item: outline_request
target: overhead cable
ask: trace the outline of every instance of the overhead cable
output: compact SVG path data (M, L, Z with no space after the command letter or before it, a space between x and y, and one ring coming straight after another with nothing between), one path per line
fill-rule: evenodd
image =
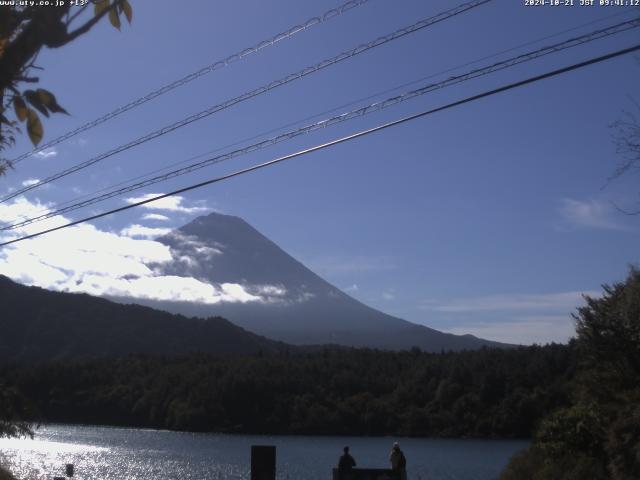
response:
M376 112L428 93L486 75L557 52L593 41L640 26L640 19L634 19L595 31L485 66L447 79L436 83L432 83L387 99L364 106L269 138L242 148L208 158L181 168L134 183L79 202L1 227L0 230L9 230L19 228L57 215L61 215L112 198L186 174L214 164L220 163L323 128Z
M48 177L34 184L26 186L0 198L0 203L5 202L22 194L79 171L117 154L164 135L257 96L300 79L380 46L403 37L487 3L493 0L473 0L431 17L425 19L364 44L291 74L209 108L154 131L137 139L117 147Z
M443 106L428 110L415 114L337 139L256 165L179 189L165 194L159 195L121 207L65 224L38 232L13 239L0 243L0 247L5 246L44 235L49 233L121 212L163 199L227 180L242 175L252 172L343 143L395 126L487 97L588 66L608 60L640 50L640 44L594 58L575 64L532 77L450 103Z
M585 23L528 41L501 51L442 70L399 85L370 94L329 109L262 132L207 151L176 162L121 181L119 182L56 204L60 207L76 203L82 200L113 189L122 185L170 170L179 165L183 165L212 154L265 136L282 130L332 113L337 111L419 83L429 79L438 77L447 73L453 72L462 68L480 63L481 61L491 59L535 44L603 21L615 17L636 13L631 10L625 10L600 17ZM52 209L43 209L37 213L49 213ZM4 222L0 227L8 226L9 222Z
M132 109L214 71L219 70L248 56L291 37L314 26L327 21L368 2L370 0L350 0L340 6L329 10L319 16L313 17L278 34L262 41L250 47L246 48L188 74L145 95L115 109L90 122L84 124L56 138L51 140L32 150L10 160L10 164L16 164L35 154L60 143L110 120Z

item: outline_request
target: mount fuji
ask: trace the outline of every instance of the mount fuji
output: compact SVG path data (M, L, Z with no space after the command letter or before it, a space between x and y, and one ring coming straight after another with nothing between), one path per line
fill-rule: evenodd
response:
M196 219L182 227L155 240L171 248L172 261L152 266L159 274L195 278L206 283L241 289L240 301L222 301L210 303L123 298L115 298L116 301L141 303L156 308L183 315L200 317L221 316L246 329L269 338L299 345L331 344L396 350L418 347L426 351L476 349L485 346L508 346L503 344L478 338L471 335L456 335L442 332L389 315L361 303L321 278L239 217L214 213Z

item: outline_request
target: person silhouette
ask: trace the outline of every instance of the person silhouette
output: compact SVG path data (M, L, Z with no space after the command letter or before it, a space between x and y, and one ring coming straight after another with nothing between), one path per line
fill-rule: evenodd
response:
M406 459L398 443L399 442L394 442L393 446L391 450L389 458L394 476L395 479L400 480L406 480Z
M340 457L338 464L338 468L339 472L348 472L352 470L356 465L354 458L350 455L349 450L349 446L345 446L343 450L344 453Z

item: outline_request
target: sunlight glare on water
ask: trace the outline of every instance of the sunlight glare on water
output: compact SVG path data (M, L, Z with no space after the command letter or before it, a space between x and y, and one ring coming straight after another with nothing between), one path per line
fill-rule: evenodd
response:
M388 454L393 438L272 436L207 434L86 426L46 425L37 430L34 440L0 440L0 462L8 466L20 480L50 480L55 476L63 476L65 463L75 464L75 480L150 480L159 478L193 480L248 480L250 476L250 445L275 445L277 449L277 480L328 480L344 445L350 445L359 467L388 468ZM408 460L408 480L492 480L497 478L511 456L529 445L524 441L453 440L406 438L399 440Z
M62 442L36 438L34 439L0 439L0 451L5 462L11 464L11 470L20 478L47 478L53 475L62 475L61 469L68 463L73 463L73 459L90 455L94 457L102 452L108 451L107 448L91 445Z

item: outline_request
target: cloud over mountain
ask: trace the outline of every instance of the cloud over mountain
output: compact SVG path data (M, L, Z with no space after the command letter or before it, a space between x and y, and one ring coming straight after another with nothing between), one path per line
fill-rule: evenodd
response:
M105 231L89 224L81 224L51 233L45 236L9 245L0 250L0 273L22 283L59 291L82 292L100 296L128 297L162 301L193 302L205 304L217 304L223 302L271 302L279 287L262 285L250 288L238 282L214 283L187 275L175 275L163 273L162 266L172 262L179 262L187 265L195 263L188 249L174 250L152 238L168 234L170 230L149 227L137 224L131 225L118 232ZM0 222L12 222L33 216L47 209L49 205L19 197L12 202L0 204ZM5 240L67 223L69 219L58 216L42 222L14 230L0 233L0 238ZM177 208L179 212L198 211L203 207L185 206L183 198L177 196L168 206L168 210ZM201 254L213 255L222 253L209 247L186 242L187 247Z
M186 206L184 203L184 198L176 195L176 196L167 197L141 206L141 208L171 212L176 212L190 214L201 213L210 209L201 202L198 204L191 206ZM130 204L137 203L161 195L161 193L151 193L136 197L131 197L126 199L126 202Z

